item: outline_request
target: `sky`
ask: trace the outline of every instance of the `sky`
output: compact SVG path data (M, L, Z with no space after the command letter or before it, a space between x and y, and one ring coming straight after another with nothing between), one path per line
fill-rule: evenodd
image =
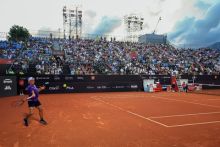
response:
M62 9L64 5L70 6L77 5L81 5L83 12L83 33L88 34L103 34L121 37L126 35L125 27L123 21L124 16L133 13L142 16L144 19L144 28L141 34L152 33L160 16L162 20L159 24L156 33L161 34L167 34L170 41L175 44L211 44L220 40L220 0L129 0L131 1L125 0L15 0L0 0L0 16L1 20L0 25L0 32L8 32L10 27L15 24L23 26L27 28L32 32L43 29L57 31L60 27L62 30L63 26Z

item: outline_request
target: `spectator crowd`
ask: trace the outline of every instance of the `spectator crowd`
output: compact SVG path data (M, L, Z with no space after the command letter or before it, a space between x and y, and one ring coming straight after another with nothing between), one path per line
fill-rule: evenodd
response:
M26 43L16 42L0 41L0 59L8 59L13 60L13 65L8 69L7 73L23 74L30 72L38 74L48 74L57 75L61 74L82 75L105 74L118 74L122 75L127 74L140 75L138 74L155 75L167 75L171 74L180 75L187 74L192 75L209 75L220 74L220 50L206 48L194 49L179 49L167 44L160 44L156 45L127 42L109 41L102 39L97 40L75 39L77 40L59 39L32 38Z

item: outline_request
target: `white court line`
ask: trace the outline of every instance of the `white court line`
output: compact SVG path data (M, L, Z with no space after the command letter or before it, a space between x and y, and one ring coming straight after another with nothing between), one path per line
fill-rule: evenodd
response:
M220 100L220 98L216 99L205 99L208 100L212 101L219 100Z
M122 94L124 95L119 95L113 96L115 97L109 96L108 96L104 98L115 99L113 98L118 99L124 99L128 98L135 99L133 98L137 99L135 98L143 99L151 97L153 95L151 95L147 93L146 94L134 95L136 96L132 95L128 95ZM209 100L211 101L214 100L212 101L217 100L215 101L219 100L220 100L220 98L217 99L217 98L213 99L202 99L203 100ZM198 101L198 97L197 100L196 98L194 102L199 101L201 101L201 99L199 100ZM165 96L165 97L169 95L163 95L161 96ZM174 96L176 95L171 95ZM184 96L186 96L185 94Z
M95 100L103 103L118 109L122 111L135 116L141 118L152 122L162 126L164 127L168 127L168 126L164 124L151 119L138 114L128 110L126 110L118 106L112 104L104 101L97 98L91 97L91 98Z
M220 108L220 106L216 106L212 105L199 103L195 102L191 102L183 100L171 99L157 96L150 96L154 98L167 100L174 101L187 103L192 104L204 106L216 108Z
M220 100L220 98L210 98L212 99L202 98L201 100L201 97L196 97L195 96L194 101L199 101L203 100L201 101L210 100ZM181 97L186 99L188 97L183 97L188 95L181 95L182 96ZM176 93L173 94L172 92L173 95L170 96L176 96L178 96L176 95L175 94ZM169 95L162 95L160 96L165 96L165 97ZM186 93L189 94L194 94L192 93ZM218 95L211 95L213 96L217 96ZM178 97L179 96L180 96L179 94ZM197 95L197 94L196 93L196 95ZM199 95L198 94L198 96L199 96ZM204 96L205 96L205 95L204 94ZM218 97L219 97L220 96L218 96Z
M95 96L96 97L89 97L97 101L99 101L106 104L111 106L120 110L128 113L141 118L152 122L162 126L164 127L171 128L183 127L192 126L203 125L207 124L211 124L220 123L220 121L212 121L208 122L194 123L183 124L177 125L167 125L151 119L152 118L154 117L150 117L148 118L133 112L129 111L117 106L112 104L99 99ZM195 104L200 105L206 106L208 105L204 104L196 103L185 101L183 101L183 102ZM169 100L180 101L181 101L183 100L167 99ZM209 112L212 113L220 113L220 112ZM214 106L210 105L207 106L213 107L216 107ZM162 99L166 99L168 98L159 98ZM192 114L185 114L188 115L194 115ZM205 113L201 113L199 114L203 114ZM152 97L154 97L153 95ZM101 98L103 98L102 96ZM158 98L157 96L156 98Z
M178 117L188 116L192 116L205 115L216 114L220 114L220 112L208 112L206 113L194 113L188 114L174 115L161 116L157 116L153 117L155 116L151 117L147 117L152 119L157 118L165 118Z
M220 123L220 121L212 121L208 122L194 123L185 124L177 125L169 125L168 128L182 127L191 126L201 125L210 124Z
M104 99L107 98L108 100L108 98L112 99L116 98L119 99L132 98L146 98L146 95L134 95L136 96L132 95L118 95L114 96L108 96L104 97Z

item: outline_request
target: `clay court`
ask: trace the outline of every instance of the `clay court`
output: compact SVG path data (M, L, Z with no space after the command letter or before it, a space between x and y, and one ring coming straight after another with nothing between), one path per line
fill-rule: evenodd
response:
M27 103L20 107L12 107L10 103L22 97L19 96L0 99L0 114L1 118L0 133L0 147L90 147L218 147L220 144L220 96L197 94L175 93L162 92L162 93L123 92L124 93L98 93L76 94L59 94L41 95L40 99L43 105L45 114L45 118L48 122L48 126L44 126L39 123L39 118L37 110L31 119L29 127L24 126L22 120L26 112L28 112Z

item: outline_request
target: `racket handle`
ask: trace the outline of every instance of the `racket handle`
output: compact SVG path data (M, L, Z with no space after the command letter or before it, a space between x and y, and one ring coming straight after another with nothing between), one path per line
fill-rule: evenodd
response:
M31 96L26 99L28 100L32 98L32 97Z

